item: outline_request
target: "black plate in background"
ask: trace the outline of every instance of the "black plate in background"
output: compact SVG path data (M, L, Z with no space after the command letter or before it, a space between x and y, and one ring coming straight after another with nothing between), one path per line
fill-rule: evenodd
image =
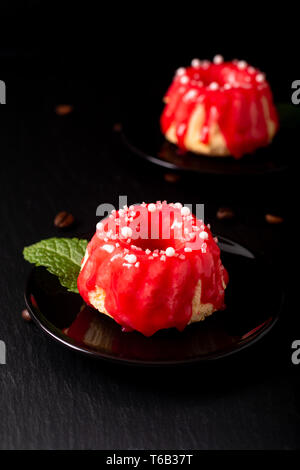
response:
M210 174L239 175L260 175L266 173L282 171L288 169L293 153L295 134L295 121L300 122L300 113L291 105L278 105L281 126L277 135L269 146L259 149L253 154L244 156L238 160L231 157L209 157L195 154L190 152L184 153L175 145L168 142L161 133L159 121L163 106L159 103L143 103L142 107L136 106L122 123L120 133L122 141L129 150L139 157L166 168L179 171L189 171Z
M229 240L219 237L222 247L222 260L229 273L230 281L226 291L226 310L215 313L203 322L191 325L182 332L173 329L161 331L148 338L137 332L124 333L119 325L109 318L88 307L78 315L83 305L80 295L67 292L59 283L57 278L43 268L34 268L30 274L25 293L26 305L35 321L47 334L67 347L93 357L126 363L148 365L178 364L218 359L240 351L264 336L276 322L282 306L283 294L277 280L272 271L261 259L257 258L242 246ZM65 331L69 327L69 336Z

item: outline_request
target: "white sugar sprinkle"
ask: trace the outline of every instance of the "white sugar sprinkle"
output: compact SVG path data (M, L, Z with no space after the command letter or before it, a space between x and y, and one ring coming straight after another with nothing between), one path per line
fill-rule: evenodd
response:
M199 235L200 237L200 238L204 240L208 238L208 236L207 232L203 231L202 232L201 231Z
M216 55L213 59L214 64L220 64L224 62L224 60L223 56L218 54L219 55Z
M102 246L102 249L109 253L112 253L114 250L115 249L113 245L110 245L106 244Z
M145 252L148 256L151 252L151 250L150 249L146 249Z
M257 82L260 83L264 81L265 79L265 75L261 73L257 74L255 79L256 79Z
M189 82L189 78L185 75L180 78L180 82L183 84L187 84Z
M103 228L103 224L104 223L101 222L97 223L96 228L98 230L102 230Z
M184 75L185 73L185 68L181 67L182 68L178 68L176 72L176 75L179 76Z
M201 61L198 59L196 58L192 60L191 63L192 67L193 67L197 68L201 66Z
M127 263L123 263L123 266L125 266L129 268L130 268L134 265Z
M212 82L209 86L208 88L211 90L215 90L219 89L219 84L216 82Z
M133 232L132 233L132 229L130 227L124 226L126 227L122 227L121 232L122 236L125 238L131 237Z
M136 269L137 268L140 266L140 262L136 262L135 265Z
M175 255L175 251L173 247L168 247L166 250L166 255L169 257L171 257Z
M186 252L192 252L192 249L189 247L185 247L184 250Z
M187 207L182 207L181 210L181 215L184 216L188 216L190 213L190 209Z
M175 208L181 209L182 208L182 204L180 202L176 202L174 205Z
M133 254L127 254L124 258L127 262L131 264L135 264L137 261L137 257Z
M247 62L242 60L240 61L238 61L237 66L240 70L244 70L247 66Z
M148 205L148 211L151 212L155 212L156 210L156 205L153 203L152 203Z

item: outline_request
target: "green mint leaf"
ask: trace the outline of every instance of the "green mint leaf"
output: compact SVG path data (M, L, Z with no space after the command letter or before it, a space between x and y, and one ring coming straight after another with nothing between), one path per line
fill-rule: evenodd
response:
M62 286L66 287L68 291L78 293L77 280L80 270L82 260L84 256L87 245L87 240L72 238L50 238L39 242L24 248L23 253L25 259L36 266L45 266L49 272L57 276Z

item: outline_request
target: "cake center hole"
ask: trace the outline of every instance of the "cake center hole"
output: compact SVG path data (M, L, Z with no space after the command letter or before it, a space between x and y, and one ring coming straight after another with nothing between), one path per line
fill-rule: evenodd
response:
M147 239L139 238L138 239L132 240L132 244L138 247L143 249L144 251L148 249L151 251L160 250L158 251L162 250L165 251L168 247L172 247L176 250L182 247L183 245L183 241L178 239L173 239L171 238L167 239L157 238L159 239L151 238Z

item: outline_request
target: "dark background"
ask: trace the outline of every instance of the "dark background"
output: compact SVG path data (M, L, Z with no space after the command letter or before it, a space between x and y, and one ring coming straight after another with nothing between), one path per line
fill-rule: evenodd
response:
M108 13L81 4L80 8L52 4L47 10L40 2L12 3L1 7L0 79L6 82L8 103L0 108L0 256L1 266L0 289L0 337L7 345L7 365L0 366L0 448L19 449L289 449L299 448L299 367L291 364L291 342L300 338L298 314L288 296L284 313L276 327L260 344L223 363L200 367L159 370L127 368L87 360L50 341L32 324L25 324L21 318L24 285L30 268L22 258L22 247L44 238L63 235L52 223L57 211L68 210L74 214L77 223L67 234L71 236L91 231L96 223L95 209L102 201L117 204L119 194L128 194L129 203L162 199L205 203L206 219L214 230L266 255L273 264L287 292L291 280L290 261L296 262L295 231L289 224L292 203L296 201L295 166L283 173L248 178L181 174L177 183L167 183L164 170L140 161L120 146L112 129L115 123L130 118L135 103L148 99L160 100L178 66L188 64L193 57L210 58L219 52L227 59L244 59L266 72L277 102L290 102L291 82L299 77L294 21L290 14L286 20L282 12L280 23L265 19L250 6L234 16L227 9L227 16L218 8L208 13L191 3L174 15L147 4L135 8L114 6L115 11ZM235 220L227 224L216 219L217 208L226 205L233 207L237 215ZM269 211L283 215L286 221L280 226L267 225L263 216ZM69 116L55 115L55 105L69 102L75 109ZM294 142L287 142L286 151L298 157L298 149Z

